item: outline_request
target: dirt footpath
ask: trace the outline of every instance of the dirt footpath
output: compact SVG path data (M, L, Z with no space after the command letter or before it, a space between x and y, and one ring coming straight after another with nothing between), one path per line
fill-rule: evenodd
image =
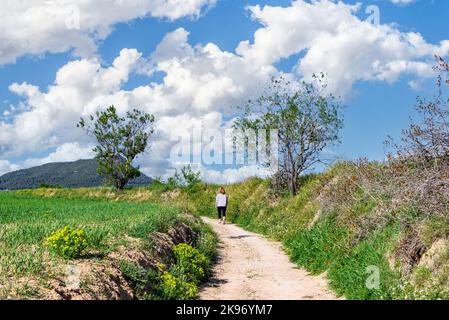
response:
M228 299L232 300L255 299L287 300L300 299L337 299L326 287L326 280L321 276L311 276L306 271L299 269L290 261L278 242L270 241L260 235L246 231L232 224L222 225L215 220L204 218L205 222L212 226L220 240L218 253L219 259L213 270L212 278L200 291L200 299L207 300L223 300Z

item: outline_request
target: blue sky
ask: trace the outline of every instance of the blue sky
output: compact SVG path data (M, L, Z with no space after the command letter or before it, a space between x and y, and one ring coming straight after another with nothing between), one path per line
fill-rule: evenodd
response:
M42 52L25 49L15 57L16 61L10 61L0 64L0 115L4 114L3 137L9 139L22 129L14 125L16 118L7 114L12 106L16 108L16 116L33 109L39 109L39 102L31 102L30 97L11 92L9 86L14 83L20 84L24 82L37 87L42 94L48 94L48 86L54 84L58 71L71 61L96 58L103 68L109 68L124 48L135 49L141 53L143 59L153 65L161 62L151 56L167 35L181 29L189 33L187 42L191 47L202 46L212 43L222 50L237 55L236 49L242 41L248 40L252 45L255 41L255 32L264 26L261 22L265 17L255 17L247 7L255 5L286 8L292 5L292 1L219 0L208 7L200 7L201 15L197 15L198 11L188 11L175 18L162 14L150 14L158 17L124 17L108 25L112 29L107 36L95 38L97 49L93 54L80 55L69 48L77 46L69 43L66 48L48 49L44 40L39 44ZM388 134L397 138L412 116L416 95L432 96L434 78L423 71L416 72L410 71L399 72L392 81L377 79L375 74L371 79L362 80L356 79L350 82L350 90L344 88L345 118L345 127L342 133L342 144L332 149L335 156L350 159L366 156L371 159L380 159L384 158L383 142ZM344 1L345 5L361 3L361 8L353 15L362 21L366 18L365 7L373 4L380 8L380 25L388 25L398 33L419 33L427 44L439 46L441 41L449 39L449 2L441 0L419 0L407 5L394 4L388 0ZM89 142L85 139L78 140L71 133L69 138L50 140L66 131L61 124L43 138L41 147L26 147L13 152L4 152L14 147L0 148L0 161L4 161L2 172L39 163L46 159L60 160L57 156L47 158L63 145L69 144L78 146L72 152L84 155ZM120 85L120 90L131 91L135 88L148 85L151 81L163 85L167 70L162 66L153 72L130 72ZM296 65L308 53L308 49L272 59L269 63L278 72L292 73L299 78L301 74L295 73ZM427 52L418 56L411 54L403 59L431 64L431 54ZM150 174L154 174L151 166L164 160L160 159L144 164ZM22 48L21 40L12 38L10 42ZM235 114L229 113L223 116L222 122ZM419 83L418 87L412 88L409 81ZM298 28L297 33L313 31ZM183 114L184 107L180 105L178 115ZM221 97L218 103L224 104L227 100ZM71 125L72 118L67 118L67 126ZM194 111L195 117L201 117L201 113ZM377 47L371 52L383 52ZM231 103L247 97L237 97ZM176 108L169 114L176 115ZM0 132L0 144L4 143ZM61 159L68 159L66 153ZM270 27L277 22L269 22ZM2 52L0 47L0 62Z

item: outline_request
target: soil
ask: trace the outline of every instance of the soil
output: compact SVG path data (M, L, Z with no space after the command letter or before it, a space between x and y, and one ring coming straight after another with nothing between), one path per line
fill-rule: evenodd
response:
M280 243L268 239L260 235L247 231L233 224L222 225L216 220L204 218L205 222L211 226L218 236L220 240L218 251L218 260L212 271L211 280L201 289L199 298L205 300L323 300L338 299L335 295L328 290L325 275L312 276L292 263L284 252Z

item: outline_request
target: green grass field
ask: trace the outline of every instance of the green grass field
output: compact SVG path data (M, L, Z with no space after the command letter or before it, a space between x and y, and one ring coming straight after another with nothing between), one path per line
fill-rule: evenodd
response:
M58 274L65 262L61 257L51 253L45 245L45 241L51 234L67 225L76 228L84 230L88 236L89 246L81 259L90 260L101 259L121 245L127 245L128 239L148 239L149 234L155 231L164 232L177 221L181 209L174 207L163 207L150 202L115 201L106 199L89 199L81 196L75 197L54 197L32 191L0 192L0 298L16 297L21 298L33 297L33 292L27 292L26 285L29 281L38 281L45 285L45 281Z

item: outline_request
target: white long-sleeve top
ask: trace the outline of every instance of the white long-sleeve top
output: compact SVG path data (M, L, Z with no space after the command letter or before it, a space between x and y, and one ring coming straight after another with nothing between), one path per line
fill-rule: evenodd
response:
M216 207L226 207L227 205L227 195L225 194L218 193L216 197Z

